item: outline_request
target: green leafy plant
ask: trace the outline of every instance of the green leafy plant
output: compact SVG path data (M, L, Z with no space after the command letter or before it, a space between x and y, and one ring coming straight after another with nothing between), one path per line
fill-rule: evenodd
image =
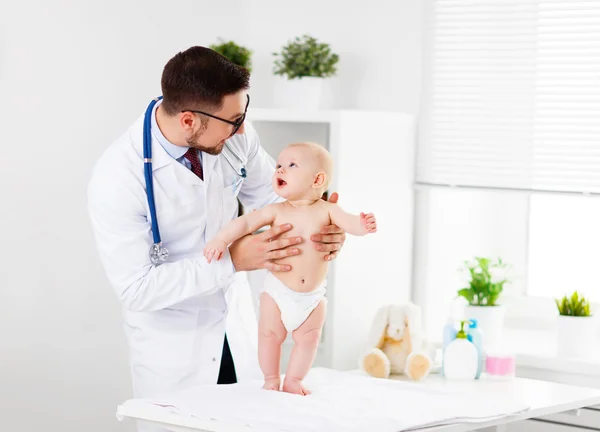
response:
M252 51L231 41L224 41L223 39L219 39L219 43L210 45L209 48L219 53L235 64L243 67L250 72L252 71L251 62Z
M339 56L333 53L329 44L320 42L315 38L309 35L305 34L299 37L296 37L285 45L279 53L272 53L276 58L273 71L275 75L287 76L288 80L305 77L317 77L324 78L334 76L337 72L337 64L339 60Z
M584 317L591 316L590 304L588 300L583 296L578 293L578 291L574 291L570 297L564 296L560 299L555 299L556 304L560 315L567 316L577 316Z
M457 295L466 299L470 305L479 306L495 306L498 299L503 290L505 283L510 281L505 277L508 266L499 257L495 262L488 258L480 257L475 257L474 261L466 261L464 270L468 270L469 276L468 280L469 286L459 290Z

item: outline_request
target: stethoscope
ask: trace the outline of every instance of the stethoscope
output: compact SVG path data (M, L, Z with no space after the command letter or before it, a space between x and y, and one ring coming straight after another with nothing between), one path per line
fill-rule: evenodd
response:
M150 261L154 264L158 264L167 260L169 252L162 244L157 218L154 199L153 186L151 146L151 117L153 109L157 102L161 100L161 96L152 100L148 106L144 116L143 131L143 147L144 169L147 196L151 219L151 228L154 242L149 251ZM226 143L222 153L228 162L239 176L243 178L247 177L246 162L233 147ZM231 157L232 154L239 162L235 164Z

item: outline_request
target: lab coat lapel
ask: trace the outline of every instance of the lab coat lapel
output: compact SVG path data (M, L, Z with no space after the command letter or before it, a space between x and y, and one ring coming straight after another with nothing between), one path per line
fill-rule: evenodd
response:
M152 141L152 156L153 172L158 170L172 163L172 162L176 162L166 151L160 144L160 143L153 138Z
M181 171L179 172L179 176L189 176L185 181L197 186L203 186L207 191L208 189L207 185L210 180L210 177L214 167L216 157L203 153L201 163L202 163L203 179L201 179L194 173L189 169L185 169L185 172ZM167 154L165 150L157 143L161 148L163 155L170 159L172 161L174 161L171 156Z
M204 181L206 182L210 181L212 175L215 174L215 165L218 157L208 154L204 153L202 155L202 161Z
M152 143L153 161L153 171L154 173L168 167L168 168L177 179L178 184L183 185L192 185L194 190L189 189L188 193L192 195L196 195L198 191L195 187L200 186L204 186L204 182L196 174L173 158L159 143L153 139Z
M223 184L219 170L219 165L217 161L217 156L203 154L203 163L204 181L206 193L206 207L207 221L205 233L205 241L207 242L214 238L217 233L221 228L223 220Z

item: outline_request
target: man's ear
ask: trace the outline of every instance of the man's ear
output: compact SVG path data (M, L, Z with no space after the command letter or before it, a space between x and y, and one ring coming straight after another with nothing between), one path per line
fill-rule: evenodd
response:
M180 124L185 131L188 132L192 129L193 129L194 123L196 120L191 112L185 112L179 114L179 118Z
M315 176L312 187L315 188L321 188L324 184L325 183L326 175L324 172L320 172Z

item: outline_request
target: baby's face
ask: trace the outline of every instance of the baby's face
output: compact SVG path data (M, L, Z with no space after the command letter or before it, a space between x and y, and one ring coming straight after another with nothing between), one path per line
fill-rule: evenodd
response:
M290 147L283 150L278 157L276 165L276 170L273 176L272 184L275 191L279 196L289 200L308 198L313 192L313 183L318 172L314 159L310 150L300 147Z

